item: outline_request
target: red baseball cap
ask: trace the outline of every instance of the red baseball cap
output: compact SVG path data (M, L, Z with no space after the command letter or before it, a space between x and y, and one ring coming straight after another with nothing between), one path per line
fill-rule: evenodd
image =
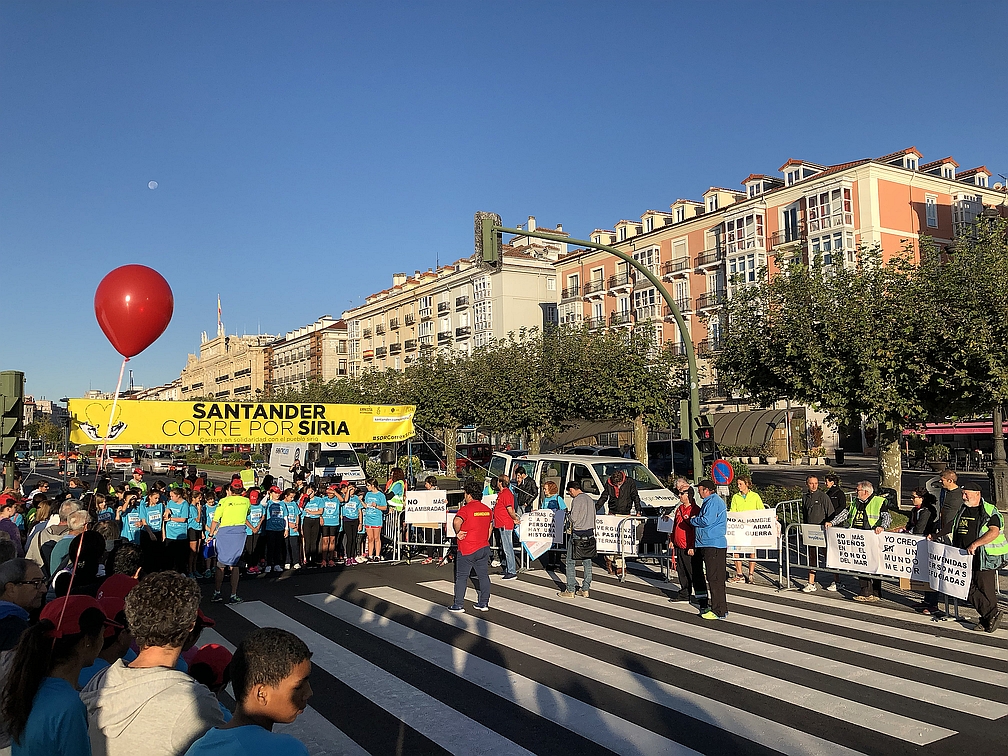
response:
M339 487L335 484L331 484L327 486L327 492L332 491L337 491Z
M109 597L115 597L124 599L130 591L138 582L138 580L126 574L115 574L108 577L101 585L97 593L97 597L99 601Z
M273 486L269 488L269 492L272 493L282 493L282 490L277 486Z
M143 471L141 467L137 467L133 469L133 474L139 474L143 475Z
M230 484L230 490L241 491L245 489L240 479L233 479Z
M104 637L108 638L114 635L116 629L124 627L122 625L114 621L119 612L124 611L125 601L123 597L109 595L98 599L98 604L110 621L107 621L104 633Z
M14 495L8 493L0 494L0 509L7 506L16 505L17 501L16 497Z
M234 655L226 648L218 644L211 643L201 646L189 662L190 669L196 664L201 663L208 665L213 672L215 686L223 683L225 670Z
M101 612L107 624L109 620L103 608L95 598L85 595L71 595L59 598L47 604L41 611L40 620L49 620L56 627L47 634L49 638L61 638L65 636L81 632L80 623L80 617L86 610L94 608Z

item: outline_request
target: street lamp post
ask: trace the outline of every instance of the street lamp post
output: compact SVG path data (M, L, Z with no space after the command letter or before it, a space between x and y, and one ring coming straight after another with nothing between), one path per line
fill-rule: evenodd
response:
M1000 510L1008 510L1008 462L1006 458L1003 429L1003 415L1002 408L999 404L993 406L992 416L993 424L993 442L991 480L991 492L993 501Z
M64 488L66 488L69 477L69 442L70 428L69 397L64 397L59 401L65 404L67 409L66 420L64 426L64 455L63 466Z
M500 216L489 213L476 213L476 245L486 263L497 264L500 260L501 234L505 233L536 238L608 252L626 262L654 285L675 319L681 336L688 334L685 321L671 294L654 272L625 252L614 247L585 240L573 239L567 236L535 230L527 230L505 227L501 223ZM689 381L689 419L684 428L681 420L680 434L683 438L691 441L693 453L693 470L697 479L702 478L704 469L701 454L693 438L692 425L700 416L698 370L694 346L691 338L683 338L688 365Z

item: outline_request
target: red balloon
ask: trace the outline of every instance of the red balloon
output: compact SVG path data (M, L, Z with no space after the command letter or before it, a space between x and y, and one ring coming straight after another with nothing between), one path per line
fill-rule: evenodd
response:
M141 353L162 334L171 320L174 305L173 294L167 281L156 271L146 266L131 264L114 269L103 278L95 293L94 305L96 317L102 330L114 348L127 359Z

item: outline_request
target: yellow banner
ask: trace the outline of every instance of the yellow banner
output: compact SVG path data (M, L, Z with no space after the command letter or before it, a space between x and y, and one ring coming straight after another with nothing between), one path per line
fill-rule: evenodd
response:
M414 436L414 406L377 406L301 403L189 402L120 400L110 423L111 400L71 399L69 403L71 418L71 441L76 444L93 444L103 442L108 427L108 442L120 445L141 444L185 445L190 444L324 442L345 442L358 443L400 441Z

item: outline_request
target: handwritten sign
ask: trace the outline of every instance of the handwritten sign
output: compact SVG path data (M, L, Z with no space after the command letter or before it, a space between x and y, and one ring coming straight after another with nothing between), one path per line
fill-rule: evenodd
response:
M446 517L447 501L447 492L440 490L418 490L408 492L405 497L404 522L408 524L431 524L439 527Z
M879 541L874 531L830 527L826 529L827 551L826 567L873 574L878 574L880 556Z
M775 511L766 509L738 512L727 512L727 539L728 551L742 551L748 553L756 549L777 549L777 539L779 531L779 526Z
M879 574L899 578L908 578L913 581L928 582L928 559L927 540L924 536L901 533L884 532L878 535L880 550Z
M931 541L927 545L929 562L928 567L928 580L933 590L961 600L967 600L972 576L973 557L967 551L943 544Z
M622 515L596 515L595 524L595 535L598 553L636 555L638 550L637 528L639 521L628 519ZM622 540L622 549L620 549L620 540Z
M532 560L537 559L549 550L555 543L562 544L563 538L564 512L559 510L546 510L540 509L527 512L522 515L519 525L519 539Z

